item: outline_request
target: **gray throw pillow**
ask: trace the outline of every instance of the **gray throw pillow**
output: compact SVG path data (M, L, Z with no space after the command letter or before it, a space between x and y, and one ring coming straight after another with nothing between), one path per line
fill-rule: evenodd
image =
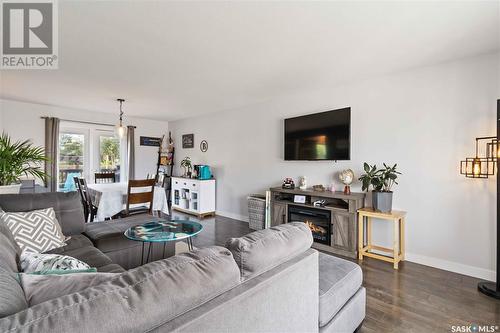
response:
M0 222L0 267L8 271L13 272L18 272L20 268L19 263L21 251L19 247L15 241L8 227L4 224Z
M6 317L13 314L17 313L28 308L28 305L26 300L25 295L17 278L17 273L8 272L0 268L0 318Z
M40 253L64 246L66 245L64 236L62 233L61 228L58 222L53 208L37 210L27 212L5 212L0 215L0 223L5 223L9 228L15 240L23 252L26 251Z
M58 274L62 271L87 271L92 270L90 266L84 262L70 256L55 254L46 254L34 253L25 251L21 255L20 265L24 273L51 274Z
M226 246L232 253L236 262L240 268L241 272L241 277L245 280L258 275L279 265L310 248L313 242L312 234L310 229L305 223L299 222L293 222L267 229L256 231L239 238L232 238L227 241Z
M19 275L26 299L30 307L40 303L66 295L75 293L110 280L120 275L120 273L95 273L77 274L55 275L36 275L19 273Z

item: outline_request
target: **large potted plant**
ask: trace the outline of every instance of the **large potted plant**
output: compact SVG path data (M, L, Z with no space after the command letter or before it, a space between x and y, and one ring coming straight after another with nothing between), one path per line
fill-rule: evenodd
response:
M389 166L384 163L382 169L378 169L376 165L371 166L365 162L364 165L364 169L365 173L359 179L362 183L362 191L369 191L370 187L373 187L372 196L372 205L375 210L387 213L392 211L392 201L393 195L392 188L394 184L398 184L397 179L401 173L397 171L397 164Z
M34 146L29 140L13 142L7 134L3 133L0 137L0 194L15 193L19 193L21 185L20 182L22 176L32 176L44 180L48 177L42 169L43 163L47 161L43 148Z

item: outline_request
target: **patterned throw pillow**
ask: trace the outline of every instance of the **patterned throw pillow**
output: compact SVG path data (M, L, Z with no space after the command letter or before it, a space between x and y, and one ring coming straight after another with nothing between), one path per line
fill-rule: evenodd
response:
M45 254L29 252L23 252L21 255L21 259L20 263L23 273L48 274L61 274L85 271L83 272L95 272L95 268L93 269L86 263L75 258L69 256L54 254Z
M0 223L6 223L12 234L22 251L26 251L39 253L44 252L61 247L66 245L64 236L55 215L53 208L37 210L27 212L7 212L0 214Z

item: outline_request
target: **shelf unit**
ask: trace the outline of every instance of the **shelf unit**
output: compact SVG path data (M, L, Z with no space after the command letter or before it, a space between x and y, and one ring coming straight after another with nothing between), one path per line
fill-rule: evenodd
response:
M171 197L172 205L172 209L190 214L195 215L201 218L215 215L215 179L204 180L192 179L180 177L172 177L172 192Z

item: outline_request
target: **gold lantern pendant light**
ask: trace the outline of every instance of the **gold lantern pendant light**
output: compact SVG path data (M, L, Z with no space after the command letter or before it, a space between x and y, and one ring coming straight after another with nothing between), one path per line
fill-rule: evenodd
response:
M119 123L116 127L116 132L118 136L120 139L123 138L126 133L127 129L123 124L123 115L124 113L122 109L122 105L125 100L125 99L120 98L116 100L120 103Z

